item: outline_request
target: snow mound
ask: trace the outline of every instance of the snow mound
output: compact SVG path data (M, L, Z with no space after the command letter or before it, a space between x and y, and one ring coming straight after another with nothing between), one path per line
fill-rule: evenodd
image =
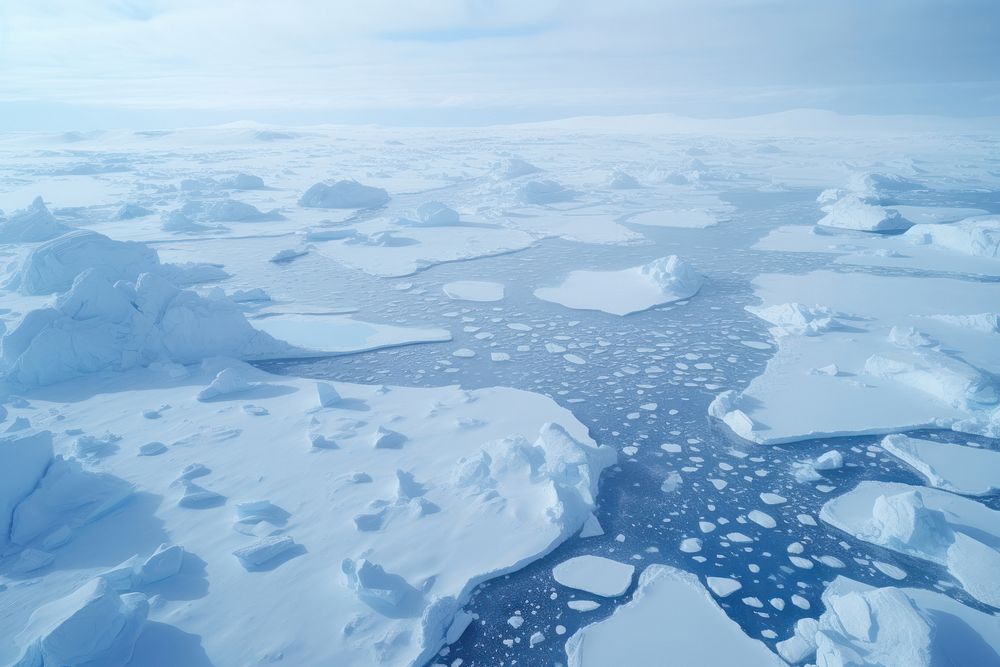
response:
M27 626L17 637L25 651L15 667L67 667L86 666L119 667L130 663L135 643L144 626L148 612L147 598L139 593L117 594L104 578L95 578L64 598L56 600L39 608L32 614Z
M57 221L48 209L41 197L36 197L28 208L14 212L7 220L0 219L0 242L7 243L17 243L46 241L67 232L70 228Z
M417 218L423 226L444 226L457 224L459 221L459 216L458 212L442 203L435 201L431 201L420 205L416 211Z
M874 204L867 203L855 195L847 195L825 208L827 215L817 222L817 226L869 232L898 232L908 230L913 224L901 216L897 211Z
M811 307L796 303L785 303L764 307L746 306L747 311L773 325L770 331L775 338L792 335L815 336L831 330L839 329L843 326L835 317L836 313L825 307L817 305Z
M121 281L113 285L95 270L89 269L77 277L70 291L60 296L54 306L29 311L14 329L0 339L0 362L8 379L28 385L45 385L92 372L129 369L162 360L191 365L213 355L245 359L281 357L294 349L251 326L237 305L225 298L202 297L194 292L180 289L161 277L151 273L140 274L135 285Z
M385 189L367 186L353 180L342 180L331 184L323 183L318 183L310 187L302 196L298 202L300 206L312 208L377 208L386 204L390 198Z
M617 271L572 271L560 286L536 289L534 293L537 298L561 304L570 308L602 311L617 315L624 315L645 310L657 305L689 298L698 292L704 279L686 262L675 255L657 259L645 265Z
M573 200L577 196L575 192L552 180L531 180L520 186L516 192L517 199L524 204L533 205L542 205Z
M621 606L607 619L585 626L566 642L567 664L571 667L603 667L607 665L738 665L746 667L775 667L785 664L762 643L747 636L735 621L731 620L694 575L665 565L649 565L639 578L639 587L631 601Z
M946 225L932 224L915 225L905 232L904 238L915 244L931 246L976 257L1000 259L1000 218L996 217L968 219Z

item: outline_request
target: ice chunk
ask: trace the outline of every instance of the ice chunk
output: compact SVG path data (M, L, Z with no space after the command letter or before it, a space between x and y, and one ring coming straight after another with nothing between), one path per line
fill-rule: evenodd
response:
M770 515L759 510L753 510L748 513L747 518L764 528L774 528L777 524L775 519Z
M233 554L247 570L251 570L265 566L279 557L286 556L298 546L289 535L276 535L262 538L252 544L234 551Z
M459 221L459 214L453 209L440 202L434 201L422 203L417 209L416 213L418 221L425 226L445 226L457 224Z
M830 450L817 457L813 465L816 470L834 470L842 468L844 464L843 455L837 450Z
M867 203L855 195L846 195L833 204L827 207L827 215L818 222L819 226L870 232L900 232L910 228L913 224L901 216L897 211L874 204Z
M341 180L331 184L325 183L318 183L309 188L298 201L299 205L304 207L319 208L375 208L385 205L390 199L385 189L363 185L353 180Z
M210 384L198 393L197 400L202 401L210 401L219 398L248 391L256 385L248 381L239 368L225 368L217 374Z
M410 606L421 597L420 592L398 575L386 572L381 566L366 559L355 560L345 559L342 564L342 569L350 589L354 590L360 599L377 611L384 614L394 614Z
M33 612L26 628L17 636L24 652L16 667L62 667L85 666L122 667L130 661L136 640L143 628L148 611L146 596L138 593L117 594L103 578L95 578L69 595L42 606Z
M373 443L374 449L401 449L407 440L406 436L400 433L384 427L380 425L374 434Z
M117 220L128 220L147 216L154 212L138 204L130 203L123 203L116 212L114 218Z
M771 333L777 338L790 335L814 336L832 330L844 327L835 317L836 313L827 308L818 305L810 307L797 303L785 303L764 307L747 306L745 310L772 324Z
M161 544L154 553L147 558L139 569L139 581L140 585L155 583L176 575L181 570L185 554L184 548L178 545Z
M0 218L0 242L7 243L21 243L46 241L67 232L70 228L57 221L49 211L41 197L36 197L28 208L16 211L6 220Z
M631 565L598 556L584 555L564 561L553 568L553 576L557 582L565 586L605 597L616 597L624 594L631 584L635 568Z
M539 172L540 170L535 166L519 158L506 158L495 163L491 167L491 172L494 177L498 179L511 179Z
M117 508L132 495L132 486L123 480L110 474L85 471L78 461L57 456L52 461L38 485L15 508L12 516L10 538L14 544L24 545L52 530L61 526L78 527L94 521Z
M618 271L574 271L568 275L560 286L535 289L536 298L557 303L570 308L602 311L617 315L624 315L648 309L657 305L689 298L698 292L703 282L702 277L687 263L675 255L657 259L645 265Z
M594 514L590 514L584 524L579 535L581 538L594 537L603 535L604 531L598 519Z
M969 447L944 442L913 438L898 434L886 436L881 443L884 449L918 471L931 486L967 495L990 495L1000 491L1000 453L990 449Z
M0 553L7 546L11 532L12 519L15 507L33 491L39 483L53 459L52 435L48 430L35 433L23 432L10 435L0 436Z
M340 403L342 399L340 395L332 384L325 382L316 382L316 389L320 406L326 408L332 407Z
M516 195L521 203L531 205L542 205L570 201L575 198L576 193L557 182L548 179L544 180L532 180L522 184L517 190Z
M727 597L742 588L742 584L738 581L731 578L721 577L706 577L706 583L711 591L717 596L722 598Z

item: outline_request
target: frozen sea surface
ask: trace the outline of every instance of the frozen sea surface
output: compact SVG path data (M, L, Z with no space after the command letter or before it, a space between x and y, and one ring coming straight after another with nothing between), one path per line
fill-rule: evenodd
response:
M748 634L774 647L776 639L788 637L797 619L819 615L824 586L840 574L878 587L898 583L882 570L902 569L907 586L938 587L976 607L942 568L859 541L819 522L821 504L865 479L921 483L915 472L877 447L880 436L825 438L774 446L755 446L739 440L705 414L718 391L742 388L761 372L773 352L765 323L743 309L753 298L749 279L762 271L801 272L831 266L829 255L762 252L745 249L772 227L814 217L816 191L773 193L732 193L725 199L737 210L730 224L694 231L679 229L643 230L656 246L594 246L583 255L576 245L553 239L521 252L460 265L442 265L407 279L421 298L418 306L399 298L387 298L378 283L357 279L353 287L381 303L380 310L394 322L418 321L429 312L455 320L454 340L449 344L401 348L345 358L265 364L267 370L328 379L432 386L456 382L468 387L508 385L550 395L587 425L596 440L625 452L618 466L603 476L597 517L604 531L602 536L572 539L542 560L480 587L467 609L476 619L457 642L446 649L439 660L447 665L460 658L463 665L558 663L565 660L564 643L577 629L608 616L631 596L602 600L595 611L574 611L566 603L596 598L558 585L550 574L555 565L576 555L595 554L643 567L653 563L670 564L704 577L729 577L743 584L738 592L717 601ZM531 289L547 276L571 269L628 266L677 250L708 277L699 294L681 305L669 305L624 317L589 311L572 311L531 298ZM438 285L461 278L488 279L502 277L507 283L507 300L497 304L456 303L442 296ZM833 449L843 452L846 465L811 483L797 482L794 465ZM997 441L945 431L918 431L913 435L997 449ZM769 529L747 518L753 510L766 512L777 524ZM998 210L998 202L954 194L963 203ZM699 553L682 553L680 542L696 536L704 543ZM462 359L449 354L455 347L473 350L477 355ZM765 504L759 495L772 493L787 499L779 504ZM510 354L510 363L492 362L490 352ZM516 629L506 621L514 614L526 619ZM585 363L569 363L563 354L570 353ZM534 633L543 633L545 642L530 642ZM762 608L743 601L757 598ZM707 534L701 525L716 526Z
M808 296L823 276L907 277L897 284L974 285L980 297L1000 285L992 222L956 226L954 235L873 234L834 227L817 234L823 206L860 193L878 211L901 205L901 217L920 225L1000 212L994 138L913 139L911 159L882 138L750 140L734 135L652 137L644 127L609 130L597 119L489 136L470 130L448 136L401 132L392 143L376 128L342 136L320 129L275 134L244 125L164 134L97 134L64 147L68 137L4 137L0 146L13 168L0 178L3 234L49 237L73 225L156 249L166 276L191 278L184 299L199 306L233 297L227 311L296 341L295 355L277 345L242 356L274 375L208 365L107 371L112 377L86 375L26 395L39 402L4 396L5 430L46 427L56 431L56 453L78 457L89 470L116 471L143 491L127 510L98 518L78 535L58 527L1 563L0 618L22 629L32 609L3 600L59 599L76 580L139 552L144 559L163 539L133 549L119 526L139 512L154 527L167 520L191 553L206 556L211 594L200 601L157 600L138 644L139 660L158 644L203 649L216 664L340 654L361 664L395 664L442 649L431 665L561 664L569 637L630 603L647 566L660 563L690 573L749 637L774 650L798 621L823 614L823 593L837 576L864 585L934 589L972 608L984 610L943 567L854 537L820 520L820 507L866 480L920 485L921 473L880 447L881 435L827 437L771 446L750 444L707 414L721 391L743 392L787 347L748 306L758 305L757 276L770 273ZM449 533L453 514L470 508L439 461L475 451L477 429L524 416L483 402L453 419L438 405L405 405L407 395L442 396L509 386L552 397L531 399L617 453L617 464L604 472L593 516L591 492L562 533L543 478L530 477L539 498L518 494L534 524L512 509L502 529ZM581 271L601 276L675 254L705 278L697 293L647 309L581 310L536 298L535 291ZM330 475L361 441L360 461L374 460L396 494L344 515L344 502L362 505L374 491L356 488L332 500L314 486L289 484L281 474ZM403 603L408 620L395 623L401 601L415 599L408 579L357 551L371 539L411 578L464 599L466 582L476 582L469 604L443 605L426 649L414 609ZM44 326L49 297L26 288L18 269L31 247L7 242L0 249L5 272L0 322L10 332L28 311ZM597 595L558 584L552 571L581 555L636 567L622 595ZM313 418L317 400L330 419L342 397L301 377L340 382L349 410L362 408L354 391L375 406L369 431L337 421L321 432ZM946 314L959 348L992 335L996 308ZM996 439L926 428L909 436L997 453ZM767 413L747 391L739 409L780 419L795 439L806 414L790 401ZM106 603L110 624L145 614L138 600L98 588L90 599ZM85 330L93 301L84 290L60 302L59 322ZM207 447L180 437L136 445L135 436L209 422ZM147 491L171 484L160 465L179 458L186 464L170 493L177 505L158 511ZM432 545L406 551L380 523L403 511L422 518L396 524ZM883 324L866 339L928 347L923 336ZM214 445L241 437L234 424L261 419L246 435L255 455L235 457ZM362 208L344 210L336 179L357 178L364 186ZM406 418L420 422L424 410L446 436L406 439ZM137 406L160 382L178 386L171 403ZM112 506L126 486L115 476L90 489ZM146 568L124 564L108 575L121 587L146 576ZM294 536L268 532L268 524L285 522L277 493L294 512ZM64 565L76 550L94 548L95 564L70 572ZM272 612L242 619L229 613L251 597ZM396 611L336 621L360 602ZM815 371L845 385L856 378L824 360ZM340 513L330 527L308 514L319 505ZM132 316L127 282L108 293ZM276 486L265 495L244 493L258 475ZM810 339L824 355L843 330ZM344 481L365 486L373 476L359 468ZM815 402L811 407L838 422L837 406ZM228 498L245 514L233 534ZM851 174L857 160L889 172ZM390 642L371 642L388 624L398 627ZM993 369L987 347L968 362ZM459 479L483 470L460 459ZM129 428L123 440L100 429L120 424ZM103 414L119 397L128 415ZM190 456L215 456L216 473ZM392 464L411 456L415 474ZM207 618L222 607L227 627ZM242 544L234 555L217 536ZM19 357L18 336L4 353ZM99 392L124 380L120 394ZM300 568L322 584L293 576ZM40 192L46 198L15 214ZM996 496L975 500L997 509ZM193 510L216 522L190 520Z

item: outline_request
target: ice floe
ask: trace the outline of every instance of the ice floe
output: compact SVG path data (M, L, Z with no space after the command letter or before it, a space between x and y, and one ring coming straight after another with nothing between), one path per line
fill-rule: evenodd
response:
M638 589L630 602L618 608L608 619L586 626L570 637L566 644L567 662L570 667L596 667L614 664L651 665L663 664L665 659L677 664L734 665L767 665L776 667L784 663L762 643L747 636L738 625L728 617L694 575L666 565L650 565L640 575Z
M1000 552L996 547L1000 534L1000 513L970 499L941 490L915 487L900 483L864 481L847 494L829 501L823 506L820 516L823 521L860 539L944 566L971 596L989 605L1000 606L1000 585L994 575L1000 564Z
M930 486L966 495L977 496L991 495L1000 491L1000 452L993 450L931 440L914 438L898 434L885 436L881 443L885 450L909 465L922 475Z
M617 597L625 593L631 584L635 567L632 565L593 555L583 555L564 561L553 568L553 577L561 585L604 597Z
M1000 654L1000 633L995 616L966 606L938 592L908 588L877 588L843 577L837 577L823 592L824 610L818 619L804 618L796 623L794 635L776 644L779 654L790 664L813 663L819 665L879 665L883 667L929 667L948 664L979 665L995 664Z
M535 289L536 298L557 303L570 308L602 311L616 315L624 315L649 309L655 306L692 297L701 287L703 279L689 264L674 255L652 261L647 264L618 271L575 271L568 274L560 286Z

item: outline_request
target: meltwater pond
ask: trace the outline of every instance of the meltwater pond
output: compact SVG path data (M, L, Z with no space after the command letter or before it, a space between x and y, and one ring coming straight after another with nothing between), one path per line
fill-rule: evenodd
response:
M748 281L764 271L801 272L830 265L830 256L755 252L747 248L768 229L783 224L813 222L815 192L732 194L737 213L717 227L699 230L642 228L653 244L590 247L552 239L525 251L457 264L444 264L402 279L378 279L344 271L366 319L448 327L455 337L451 342L394 348L344 357L259 364L268 371L349 382L434 386L457 384L469 388L504 385L549 395L590 428L592 438L619 451L619 464L602 477L597 516L605 534L586 538L573 537L545 557L520 570L479 586L467 608L476 619L458 642L444 649L436 662L465 665L556 664L565 660L564 641L582 626L599 620L630 599L634 586L620 598L604 599L560 586L552 577L552 568L569 557L590 553L633 564L640 570L651 563L667 563L704 577L732 577L742 588L718 602L749 635L770 644L789 636L796 619L820 614L824 585L840 574L881 587L897 583L887 573L906 572L905 585L940 588L974 606L942 568L861 542L818 521L821 504L865 479L921 483L917 475L875 446L880 436L827 438L779 446L756 446L737 440L707 417L708 404L721 390L742 388L761 372L773 352L764 323L743 310L754 298ZM695 298L625 317L568 309L533 298L531 291L575 269L612 269L633 266L670 253L680 254L708 278ZM505 283L506 299L491 304L450 300L440 287L453 280L485 280ZM822 481L802 483L794 478L794 464L832 449L844 454L845 468L825 472ZM949 432L925 432L916 435L996 446L995 442ZM597 609L581 613L566 606L571 599L599 601ZM699 552L682 552L679 547L687 537L701 540ZM754 522L746 517L755 510L773 519Z

